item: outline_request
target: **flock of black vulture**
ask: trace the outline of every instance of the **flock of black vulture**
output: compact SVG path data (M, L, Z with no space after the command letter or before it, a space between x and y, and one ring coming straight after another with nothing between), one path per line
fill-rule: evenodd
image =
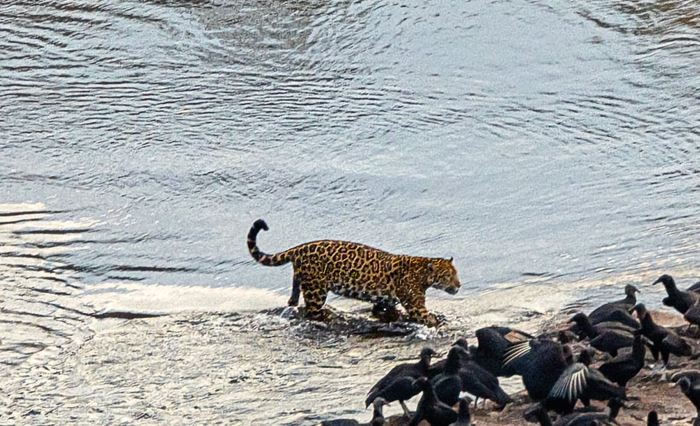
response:
M532 405L524 413L525 420L545 426L575 426L616 424L615 418L628 399L625 385L644 368L647 347L656 361L650 376L661 374L661 380L666 380L666 370L670 355L696 358L691 345L674 331L657 324L643 304L636 302L636 286L626 285L624 299L604 304L587 315L578 312L571 320L568 327L552 335L535 336L507 327L491 326L475 331L478 346L469 346L466 339L460 337L450 348L446 359L431 364L436 352L428 347L421 350L419 362L396 365L369 390L365 403L374 407L373 419L366 425L381 426L386 425L381 407L397 400L404 410L403 425L416 426L424 420L432 426L471 426L470 405L473 399L459 396L464 392L474 397L474 407L480 399L493 401L496 410L501 410L512 400L500 386L498 377L520 376ZM671 276L663 275L653 284L662 283L668 294L662 303L681 312L689 323L688 327L700 325L700 281L685 291L679 290ZM699 410L694 425L700 426L700 371L690 370L675 373L671 379ZM359 425L357 421L340 419L321 422L325 426ZM408 409L404 402L421 394L414 413ZM656 411L649 411L646 425L659 425ZM607 408L601 412L590 406L590 400L606 402ZM605 361L596 368L591 365L598 353ZM549 415L553 412L559 415L555 423ZM579 399L584 407L574 409ZM662 363L659 369L659 355Z

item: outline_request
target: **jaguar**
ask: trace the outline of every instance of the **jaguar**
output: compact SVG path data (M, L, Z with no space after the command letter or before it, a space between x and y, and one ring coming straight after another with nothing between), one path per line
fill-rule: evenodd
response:
M304 318L322 321L325 317L323 309L329 291L342 296L374 303L375 310L394 309L399 302L404 308L409 321L436 327L441 322L425 308L425 292L430 286L453 295L459 291L461 285L452 259L397 255L359 243L334 240L318 240L302 244L276 254L265 254L257 247L257 236L261 230L270 230L264 219L258 219L250 228L247 239L249 252L255 261L266 266L280 266L291 262L293 267L292 293L287 306L297 306L301 295L304 299Z

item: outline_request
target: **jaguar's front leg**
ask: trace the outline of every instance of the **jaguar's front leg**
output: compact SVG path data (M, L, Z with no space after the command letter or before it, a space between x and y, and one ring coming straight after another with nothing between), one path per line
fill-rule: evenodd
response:
M438 320L433 314L429 312L425 306L425 298L424 294L417 295L415 293L406 296L408 297L401 298L401 302L405 309L409 319L409 321L414 322L421 323L429 327L436 327L440 324Z

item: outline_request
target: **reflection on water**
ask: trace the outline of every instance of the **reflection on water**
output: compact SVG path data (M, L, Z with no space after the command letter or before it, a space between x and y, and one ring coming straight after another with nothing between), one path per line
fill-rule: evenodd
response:
M81 250L80 244L70 244L84 232L89 232L96 223L89 221L65 222L51 220L52 213L42 204L0 205L0 285L2 293L2 302L0 314L0 363L17 364L48 347L60 347L75 339L82 340L89 333L83 324L86 318L76 310L77 301L69 296L80 293L81 286L75 282L67 265L57 259L74 250Z

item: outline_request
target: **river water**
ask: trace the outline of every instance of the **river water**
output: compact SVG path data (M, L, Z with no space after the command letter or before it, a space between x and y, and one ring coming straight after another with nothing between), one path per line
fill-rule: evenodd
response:
M620 281L641 285L664 272L695 282L700 255L697 244L700 230L700 4L695 1L382 1L8 1L0 5L0 200L3 286L11 292L27 278L45 283L28 289L42 309L57 296L67 305L73 290L116 297L135 285L167 293L202 288L257 291L278 301L287 297L291 281L290 268L265 268L251 261L244 242L252 221L263 217L271 227L258 240L263 251L275 252L312 239L329 238L357 241L397 253L454 258L464 286L458 298L504 286L527 286L529 282L570 288L578 298L603 298L618 294ZM233 298L227 309L250 308L251 297Z
M9 1L0 6L0 91L1 131L0 198L3 203L41 203L54 219L91 221L71 254L62 257L82 282L133 281L166 285L233 286L287 289L291 278L288 270L268 270L252 264L244 246L246 231L254 219L265 218L272 230L261 236L260 246L271 253L314 238L338 238L362 242L399 253L454 257L468 291L535 275L558 282L674 267L691 269L698 264L700 134L700 43L698 2L540 2L536 1L478 2L296 1L292 2L124 1Z
M225 346L232 333L211 319L203 336L217 334L218 339L193 340L192 348L216 342L221 349L191 353L170 366L186 370L205 357L214 364L202 375L183 370L177 383L168 380L148 347L135 349L130 327L122 329L118 342L95 339L92 350L64 360L46 361L92 337L90 312L115 309L155 312L194 309L224 312L284 305L292 281L290 268L264 268L250 260L244 238L254 219L265 218L271 230L259 236L260 248L271 253L317 238L350 239L397 253L454 258L464 286L455 299L433 291L429 301L441 301L456 330L530 315L580 299L589 305L618 294L626 282L643 287L645 302L658 305L660 289L645 286L662 273L672 273L684 286L696 281L700 255L700 4L696 1L535 0L487 1L194 1L29 1L7 0L0 7L0 363L18 366L2 370L7 413L18 407L10 422L95 424L111 424L121 415L143 418L128 407L153 395L143 383L169 384L173 406L188 412L183 419L206 419L188 395L189 377L216 375L223 406L249 392L238 383L238 371L267 371L243 345ZM245 406L230 404L234 417L263 420L267 411L294 414L303 400L316 399L327 414L342 401L361 413L358 396L368 385L364 370L344 386L353 391L342 395L322 378L311 395L269 382ZM124 373L144 395L124 397L119 379L102 376L120 355ZM178 330L177 323L143 334L145 342L155 335L166 353L177 353L165 330ZM251 364L220 365L219 350ZM67 381L42 394L40 384ZM319 360L332 355L324 350L313 354ZM378 356L367 343L358 350ZM81 378L55 372L83 371ZM184 328L181 336L200 336ZM398 358L413 356L406 347ZM264 403L273 394L275 408Z

